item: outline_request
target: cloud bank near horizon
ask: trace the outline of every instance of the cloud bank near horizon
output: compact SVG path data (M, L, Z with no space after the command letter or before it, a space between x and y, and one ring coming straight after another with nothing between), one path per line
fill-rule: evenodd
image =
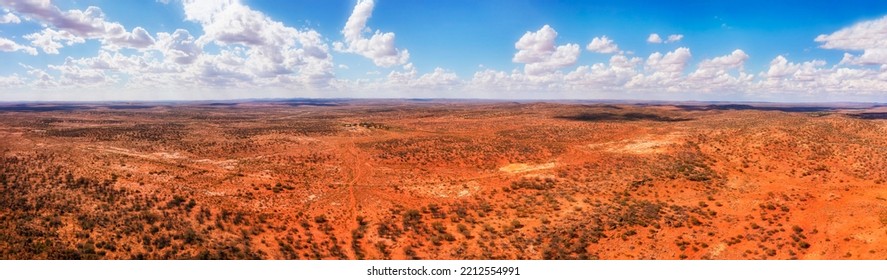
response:
M514 36L511 70L481 67L472 73L458 73L441 64L422 74L410 59L424 54L410 51L396 40L396 30L373 29L370 23L377 2L371 0L358 0L339 34L322 34L314 28L291 26L237 0L186 0L156 5L180 5L183 14L182 23L199 25L200 33L180 27L171 32L152 32L141 26L126 26L110 19L99 6L64 10L52 2L37 0L1 0L0 27L26 25L35 27L33 31L18 38L0 36L0 54L28 56L58 56L69 48L95 46L94 55L65 58L63 62L40 65L5 60L15 69L0 77L0 100L154 100L283 97L407 97L585 99L617 98L621 99L750 100L806 100L887 101L887 32L887 17L864 21L810 38L821 49L843 53L843 59L834 65L820 59L793 61L783 55L774 56L764 70L752 71L745 64L754 54L738 49L714 57L695 57L691 46L684 45L685 34L673 34L663 37L656 32L635 41L668 48L641 55L617 42L612 34L600 34L582 42L566 41L554 26L547 24ZM342 78L337 72L352 66L337 61L336 56L354 55L371 63L378 75ZM579 62L582 55L607 57L605 61L587 64Z

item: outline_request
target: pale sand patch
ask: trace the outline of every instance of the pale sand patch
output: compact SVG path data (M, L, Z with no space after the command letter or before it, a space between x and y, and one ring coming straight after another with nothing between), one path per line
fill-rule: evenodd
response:
M408 187L406 187L409 191L422 196L440 198L457 198L469 196L481 190L481 187L479 183L475 181L468 181L462 183L458 182L442 183L423 185L419 185Z
M635 140L621 147L616 147L615 149L611 149L611 151L621 152L625 153L642 154L660 153L665 152L665 148L670 145L676 142L668 140Z
M196 160L192 161L198 163L212 164L228 170L232 170L235 168L239 161L234 159L224 160L201 159L200 159Z
M157 153L153 153L153 155L160 158L171 159L181 159L188 158L184 156L177 152L171 153L163 152L159 152Z
M743 176L736 176L732 177L729 177L727 182L726 187L732 190L738 191L742 193L747 193L759 189L760 186L756 183Z
M541 170L554 168L557 164L553 162L548 162L550 163L538 164L534 165L522 163L514 163L506 165L500 168L499 171L515 174L513 173L520 173Z
M862 242L868 244L874 243L876 240L880 239L879 237L884 234L877 232L873 231L869 230L871 231L858 232L860 233L853 234L850 236L854 239ZM861 226L860 229L862 228Z
M716 257L722 252L726 249L726 244L722 242L721 242L712 247L711 251L710 252L711 257Z
M301 136L297 136L282 134L266 134L268 135L253 136L258 141L281 141L292 142L300 144L308 144L319 143L322 141L313 137Z
M617 153L644 154L648 154L663 153L667 152L669 147L681 143L681 140L684 135L679 133L673 133L665 135L648 135L638 138L626 140L610 142L588 144L586 147L595 150L602 149L608 152Z
M204 193L208 196L225 196L226 194L225 192L213 191L207 191Z
M300 200L299 201L304 204L305 203L316 201L321 197L315 194L311 194L306 197L305 197Z

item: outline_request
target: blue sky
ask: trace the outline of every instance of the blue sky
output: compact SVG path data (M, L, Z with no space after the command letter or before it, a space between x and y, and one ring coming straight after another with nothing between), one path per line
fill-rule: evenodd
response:
M412 0L310 1L226 0L196 1L58 1L0 0L0 100L144 100L288 97L402 97L580 99L747 100L766 101L887 101L887 1L744 1L573 1L467 0L433 1ZM595 38L604 43L590 47Z

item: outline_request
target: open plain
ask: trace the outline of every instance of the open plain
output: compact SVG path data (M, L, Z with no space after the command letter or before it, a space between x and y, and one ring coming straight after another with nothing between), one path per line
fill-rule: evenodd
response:
M647 104L408 100L305 100L246 102L1 104L0 120L0 258L7 259L886 259L887 249L887 106L824 107L771 104Z

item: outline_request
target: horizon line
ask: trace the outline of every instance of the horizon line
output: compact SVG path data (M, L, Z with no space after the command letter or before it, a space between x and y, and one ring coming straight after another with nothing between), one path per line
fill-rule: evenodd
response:
M277 97L273 98L243 98L221 99L177 99L155 100L141 99L99 100L14 100L6 101L0 100L0 104L79 104L124 103L196 103L219 102L274 102L304 100L321 101L404 101L421 102L440 101L463 102L496 102L543 103L599 103L642 105L649 103L664 104L698 103L723 104L840 104L873 105L873 107L887 106L887 102L871 101L798 101L732 100L678 100L656 99L567 99L523 98L517 99L495 98L452 98L444 97L426 98L358 97L292 97L286 98Z

